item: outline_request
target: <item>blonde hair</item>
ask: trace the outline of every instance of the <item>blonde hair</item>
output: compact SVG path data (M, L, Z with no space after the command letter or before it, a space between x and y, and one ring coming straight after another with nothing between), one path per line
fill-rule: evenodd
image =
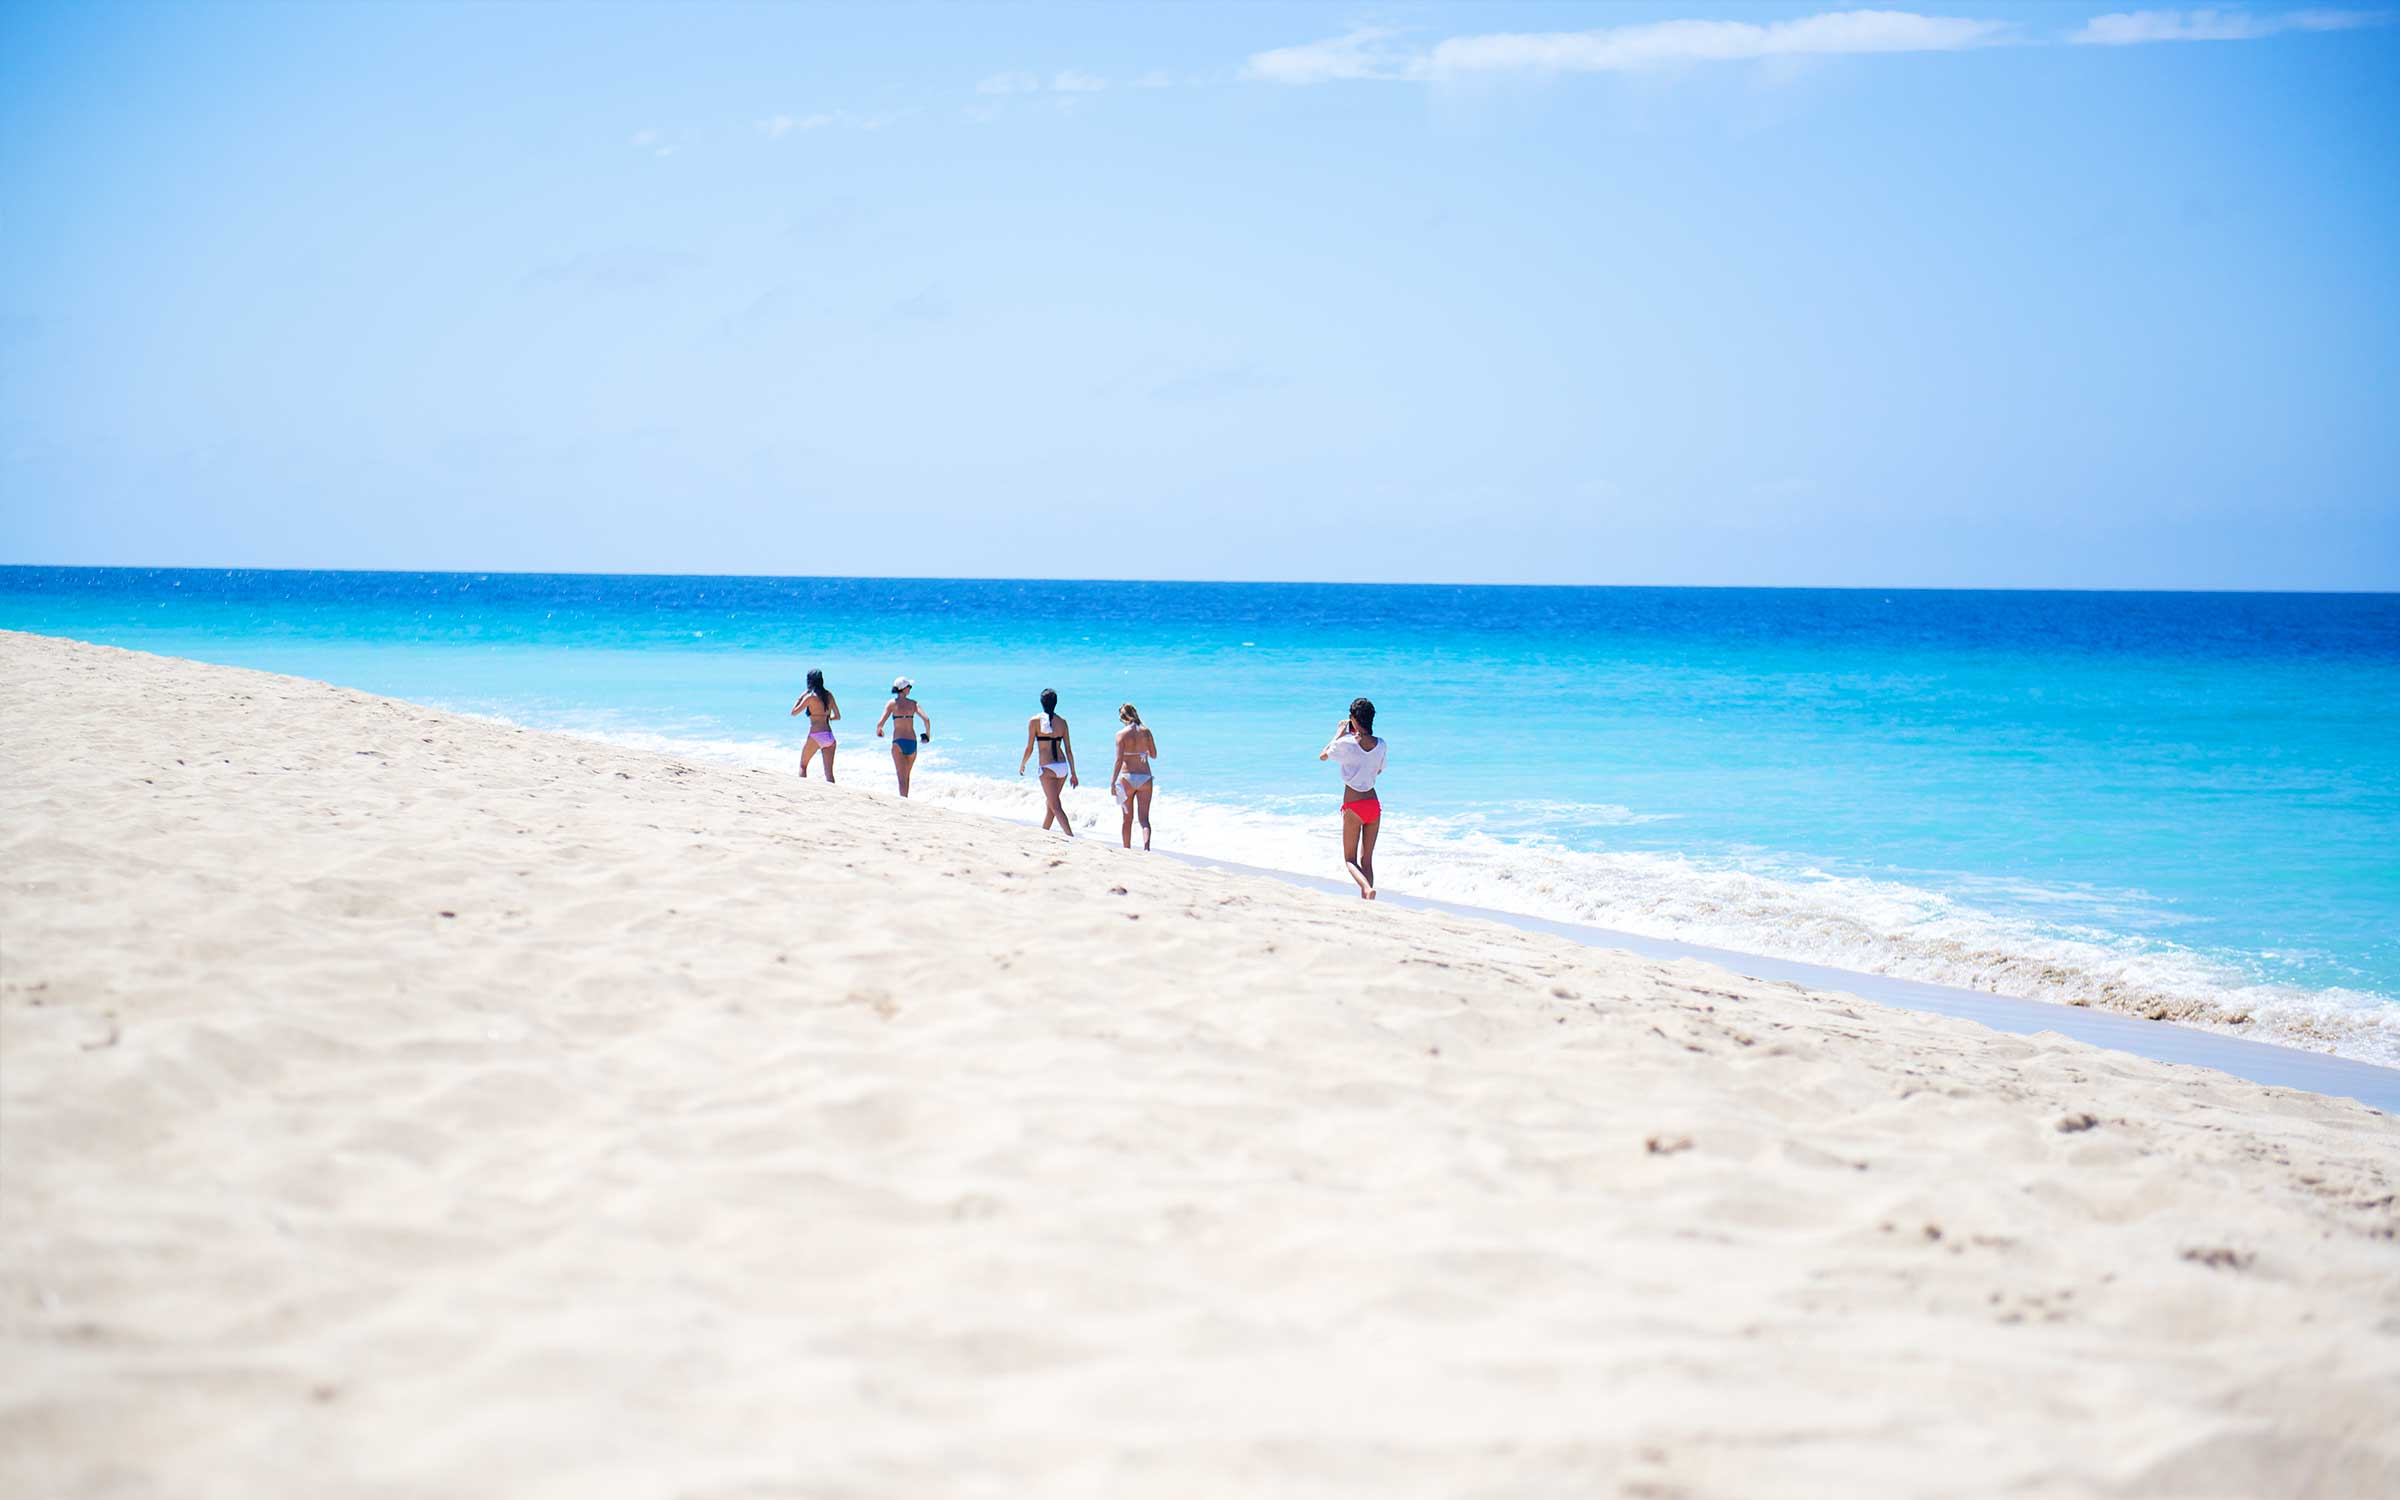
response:
M1132 725L1139 725L1141 721L1138 711L1132 703L1128 702L1122 705L1120 711L1120 718L1122 722Z

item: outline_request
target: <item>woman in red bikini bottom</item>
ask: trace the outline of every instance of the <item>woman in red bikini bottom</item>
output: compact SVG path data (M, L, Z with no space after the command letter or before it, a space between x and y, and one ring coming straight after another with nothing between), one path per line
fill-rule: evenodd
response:
M1376 899L1373 852L1379 834L1381 809L1375 783L1384 767L1388 742L1373 735L1375 706L1364 697L1353 701L1333 740L1321 751L1319 760L1334 760L1343 780L1342 840L1345 867L1365 900Z

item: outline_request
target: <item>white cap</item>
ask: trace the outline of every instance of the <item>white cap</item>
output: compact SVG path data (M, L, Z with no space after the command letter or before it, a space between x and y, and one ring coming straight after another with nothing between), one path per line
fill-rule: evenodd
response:
M913 687L913 681L904 676L895 679L892 690L896 693L904 693L910 691Z

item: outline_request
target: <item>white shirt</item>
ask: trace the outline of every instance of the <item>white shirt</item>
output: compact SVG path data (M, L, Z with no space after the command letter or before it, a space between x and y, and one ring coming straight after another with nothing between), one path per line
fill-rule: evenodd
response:
M1379 738L1372 749L1362 749L1354 735L1344 735L1335 739L1327 748L1328 755L1336 764L1347 787L1360 793L1372 791L1378 776L1384 768L1389 739Z

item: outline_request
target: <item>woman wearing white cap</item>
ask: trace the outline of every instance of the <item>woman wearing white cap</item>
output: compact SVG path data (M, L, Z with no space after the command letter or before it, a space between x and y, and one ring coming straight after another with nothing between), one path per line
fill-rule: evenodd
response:
M885 723L891 723L893 732L892 754L901 798L909 797L911 776L920 740L916 721L923 720L922 741L930 742L931 721L911 695L913 681L905 676L896 679L892 686L893 696L875 730L877 737L882 737Z

